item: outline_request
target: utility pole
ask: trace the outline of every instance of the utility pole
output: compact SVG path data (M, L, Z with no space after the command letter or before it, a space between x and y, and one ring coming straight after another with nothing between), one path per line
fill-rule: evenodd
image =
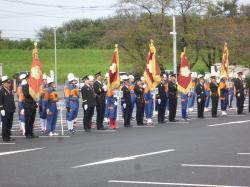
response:
M55 80L56 89L57 87L57 49L56 42L57 44L56 39L56 27L52 28L54 29L54 60L55 60L54 64L55 68L54 66L55 70L53 71L55 71L54 82Z
M176 35L177 37L176 28L176 19L175 14L176 4L176 0L173 0L174 7L173 12L173 31L169 33L173 35L173 71L176 75L177 77L177 57L176 59L177 55L176 42Z

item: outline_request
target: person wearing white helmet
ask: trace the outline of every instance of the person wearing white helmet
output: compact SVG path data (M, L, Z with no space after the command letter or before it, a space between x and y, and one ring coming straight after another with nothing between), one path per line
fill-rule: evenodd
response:
M9 136L11 136L11 131L13 120L14 113L16 108L15 109L15 104L13 92L12 87L12 81L7 77L9 76L3 76L2 79L2 84L3 86L1 90L0 91L0 111L2 123L2 137L3 141L9 142L15 140Z
M220 78L219 89L219 93L220 97L221 105L222 116L226 116L227 114L228 97L228 90L226 82L226 78L223 74Z
M85 75L87 76L83 77L84 85L81 89L82 99L82 105L84 113L83 123L85 132L90 132L91 130L92 119L94 112L94 111L96 104L96 100L95 93L93 87L94 81L94 77L91 75Z
M77 117L79 108L79 91L77 85L76 87L77 81L73 73L69 73L67 77L68 79L65 85L64 89L65 103L67 111L66 112L66 119L69 133L71 134L75 134L74 123Z
M229 92L228 96L229 94L228 98L229 96L228 101L228 105L229 109L232 109L232 105L234 96L234 88L235 90L234 82L232 78L233 78L233 74L231 73L229 73L228 79L227 83L228 81L228 92Z
M47 110L47 114L48 132L49 136L56 136L59 134L55 132L56 128L57 117L58 115L57 104L56 104L58 101L58 95L55 89L55 84L53 79L49 77L47 77L48 91L48 106L46 112Z
M210 87L209 74L206 74L204 78L205 80L204 85L206 96L205 106L204 111L207 112L209 111L209 107L208 109L210 102Z
M19 77L20 84L18 85L17 90L18 104L19 124L20 122L20 133L21 131L24 136L25 134L25 116L24 111L25 113L24 108L24 96L22 90L22 86L27 84L27 80L26 79L27 75L25 74L21 74Z
M40 97L39 100L38 105L39 103L39 112L40 120L41 132L43 135L47 134L47 111L46 113L47 107L48 97L47 76L46 74L43 74L43 79L42 92Z
M136 118L133 116L133 112L135 104L136 97L134 89L135 85L134 79L135 80L134 76L132 74L128 76L130 84L129 88L130 92L132 105L131 108L131 119L132 119Z

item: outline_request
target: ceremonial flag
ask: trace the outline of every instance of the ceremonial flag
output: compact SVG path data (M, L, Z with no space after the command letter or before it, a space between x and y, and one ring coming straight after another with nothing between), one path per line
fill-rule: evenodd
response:
M228 59L229 55L227 43L225 43L224 46L222 61L221 66L221 75L226 76L224 77L228 78L229 70L229 61Z
M42 83L43 85L42 72L41 65L39 60L38 55L37 43L35 42L34 44L35 48L34 48L32 53L33 57L32 67L31 67L29 79L29 92L33 99L36 101L38 100L42 91Z
M119 59L118 44L117 45L116 43L115 48L113 53L112 62L109 68L109 74L108 83L108 87L109 91L111 89L115 89L119 87L120 86L120 82L119 67Z
M179 73L178 88L179 91L185 94L187 94L190 90L192 86L192 84L191 73L190 68L186 54L186 48L184 48L184 50L181 55L181 61Z
M160 75L160 70L157 62L156 61L156 49L155 49L153 40L150 40L149 49L146 65L144 73L144 77L146 82L147 83L150 90L155 89L153 88L157 87L161 80Z

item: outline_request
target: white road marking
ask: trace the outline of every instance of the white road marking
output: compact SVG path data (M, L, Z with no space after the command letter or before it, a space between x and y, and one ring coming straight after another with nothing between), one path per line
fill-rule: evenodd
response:
M206 165L192 164L183 164L180 166L187 167L207 167L222 168L237 168L246 169L250 169L250 166L243 166L229 165Z
M208 125L209 127L220 126L228 125L233 124L241 124L250 122L250 120L245 120L247 121L237 121L224 123L218 124Z
M181 183L175 183L159 182L154 182L138 181L128 181L112 180L107 181L110 183L115 183L132 184L139 184L146 185L144 184L153 185L172 186L184 186L201 187L248 187L246 186L234 186L222 185L218 185L202 184L197 184Z
M39 138L68 138L71 136L39 136ZM12 136L10 137L17 138L27 138L24 136ZM35 139L37 139L36 137Z
M37 148L22 150L14 151L4 152L0 152L0 156L6 155L15 154L19 153L32 151L39 150L46 148L47 147L43 147L41 148Z
M250 153L236 153L239 155L250 155Z
M150 156L153 155L160 154L168 152L172 152L176 150L173 149L167 149L169 150L165 150L154 152L143 154L131 156L125 157L118 157L110 159L100 161L87 164L75 166L71 168L77 168L91 166L103 164L118 162L129 160L133 160L140 157Z
M0 145L13 145L17 143L15 143L0 143Z

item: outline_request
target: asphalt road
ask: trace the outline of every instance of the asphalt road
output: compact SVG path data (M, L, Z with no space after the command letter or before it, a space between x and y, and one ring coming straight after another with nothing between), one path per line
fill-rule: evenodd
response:
M123 128L121 120L119 123L120 129L114 130L98 131L94 130L90 133L83 132L81 120L82 116L82 110L79 114L79 120L76 127L78 130L74 136L54 137L41 137L37 139L27 140L19 135L17 119L15 119L13 130L13 134L16 138L15 144L4 144L0 141L0 186L22 187L26 186L39 187L47 186L66 187L138 187L175 186L202 186L206 187L215 186L250 186L250 112L244 115L238 116L234 110L230 110L228 117L211 118L211 113L207 111L205 119L196 119L196 110L189 116L193 119L189 121L180 121L176 123L154 124L153 126L137 127L133 121L134 126L130 128ZM39 127L35 131L39 135ZM57 130L60 132L60 125Z

